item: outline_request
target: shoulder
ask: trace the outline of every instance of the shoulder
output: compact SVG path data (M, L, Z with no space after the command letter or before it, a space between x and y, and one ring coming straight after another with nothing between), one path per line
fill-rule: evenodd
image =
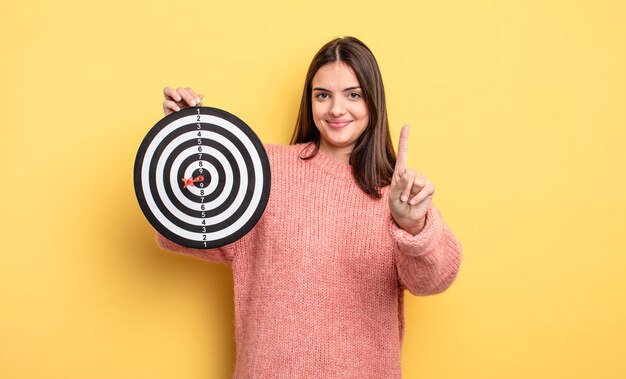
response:
M306 154L305 150L311 145L309 144L283 145L276 144L266 144L264 145L270 164L285 164L293 161L303 156L303 152Z
M309 146L310 146L309 142L304 144L287 145L279 144L264 144L265 149L268 155L283 154L293 155L297 155Z

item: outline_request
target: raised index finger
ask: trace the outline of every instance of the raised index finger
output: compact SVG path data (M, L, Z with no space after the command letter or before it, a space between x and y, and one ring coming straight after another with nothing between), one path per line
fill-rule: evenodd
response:
M404 172L406 167L408 147L408 141L409 127L408 125L404 125L401 130L399 143L398 146L398 154L395 168L396 172Z

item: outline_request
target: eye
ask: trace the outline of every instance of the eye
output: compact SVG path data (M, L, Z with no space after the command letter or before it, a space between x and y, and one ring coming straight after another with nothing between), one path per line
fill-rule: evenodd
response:
M328 93L322 92L318 92L314 97L321 100L327 99L329 97Z
M348 94L349 98L354 100L358 99L362 97L360 93L356 92L351 92Z

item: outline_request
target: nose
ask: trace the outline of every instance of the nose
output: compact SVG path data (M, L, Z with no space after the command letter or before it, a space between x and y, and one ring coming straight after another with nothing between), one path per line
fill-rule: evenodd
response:
M334 117L337 117L342 115L345 114L345 106L343 102L343 99L339 96L333 99L332 105L329 111L330 115Z

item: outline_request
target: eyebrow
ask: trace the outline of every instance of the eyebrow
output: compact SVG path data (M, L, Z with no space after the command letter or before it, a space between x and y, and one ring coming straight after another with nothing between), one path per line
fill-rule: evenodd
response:
M361 88L360 86L350 86L352 87L345 88L342 92L354 90L358 89L362 89ZM316 87L311 90L316 91L320 91L333 92L329 90L321 87Z

